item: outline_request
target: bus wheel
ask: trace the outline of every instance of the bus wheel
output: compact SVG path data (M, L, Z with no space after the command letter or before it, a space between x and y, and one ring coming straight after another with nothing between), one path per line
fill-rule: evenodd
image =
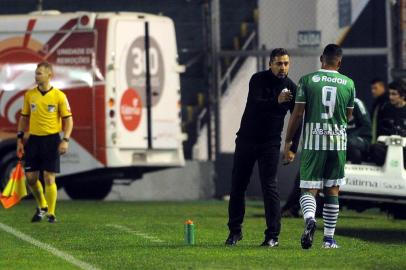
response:
M73 180L67 179L65 182L64 189L71 199L92 200L101 200L105 198L110 192L113 184L113 179L101 179L97 181L85 181L84 179L78 180Z
M394 207L391 210L392 213L394 218L397 219L406 219L406 205L402 204L397 204L392 206Z

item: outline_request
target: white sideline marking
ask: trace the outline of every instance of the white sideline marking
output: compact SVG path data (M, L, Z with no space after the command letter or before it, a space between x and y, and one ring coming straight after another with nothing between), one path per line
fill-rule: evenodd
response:
M125 226L116 224L106 224L107 227L111 227L128 233L133 234L142 238L144 238L153 242L159 243L163 243L165 242L161 240L156 237L143 233L139 231L134 230Z
M26 234L15 229L9 226L2 223L0 223L0 229L10 234L11 234L20 239L31 244L40 248L47 251L52 254L84 270L97 270L99 269L87 263L77 259L71 255L59 250L51 245L39 241Z

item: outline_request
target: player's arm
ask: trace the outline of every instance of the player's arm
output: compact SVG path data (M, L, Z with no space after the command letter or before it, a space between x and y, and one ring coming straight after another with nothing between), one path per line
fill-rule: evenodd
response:
M248 97L248 101L253 103L257 106L263 106L265 105L267 100L262 97L262 94L260 90L261 88L259 81L259 78L257 74L254 74L251 78L249 82L249 88Z
M71 135L73 128L73 120L72 116L69 116L62 119L63 134L64 134L63 138L65 138L69 139L71 136Z
M254 74L251 78L249 84L249 88L248 101L253 104L261 110L268 110L273 107L285 102L292 100L292 95L290 91L285 92L281 92L279 96L271 96L273 97L264 96L263 90L264 86L262 81L258 74Z
M305 110L305 103L296 103L293 111L289 120L289 122L285 140L285 147L284 149L285 161L290 162L293 160L293 159L289 153L291 150L292 143L296 133L301 131L298 129L301 125L303 117Z
M300 120L299 126L296 131L292 140L292 145L290 149L290 150L293 154L297 152L297 150L299 143L301 135L303 119L302 117ZM297 95L297 87L294 83L291 87L293 91L294 95L293 97L294 97L290 102L290 112L292 116L295 107Z
M292 143L292 141L301 124L305 110L305 103L296 103L293 111L291 117L290 117L286 136L285 143Z
M254 74L251 78L249 84L248 102L252 104L257 108L262 111L264 110L268 110L271 104L270 105L270 100L265 97L264 97L262 89L263 87L262 83L258 74Z
M63 138L59 146L59 153L62 155L66 153L68 149L69 142L73 128L73 120L72 115L67 97L65 95L61 95L60 98L59 108L61 117L62 117L62 124Z
M292 140L292 144L290 150L291 152L296 153L298 148L301 135L302 131L303 118L301 118L299 124L299 125L296 131Z
M351 95L349 101L347 105L346 116L347 114L347 123L352 118L354 106L355 104L355 98L356 94L355 93L355 89L354 84L353 87L351 89ZM351 83L353 84L353 82Z
M292 146L293 142L298 141L300 137L300 132L299 127L301 127L303 117L305 109L307 98L307 91L305 86L306 84L306 78L302 77L299 81L296 91L295 96L295 103L293 109L293 113L291 110L291 116L289 122L285 140L284 155L285 161L289 163L294 160L294 155L292 155ZM291 109L292 111L292 106Z
M24 154L24 132L28 129L29 125L30 109L29 98L27 94L25 94L23 103L23 107L21 111L20 116L17 127L17 144L16 155L21 158Z
M353 113L353 109L355 108L347 108L346 115L347 113L347 122L348 122L350 118L351 120Z
M17 144L16 155L19 157L24 155L24 132L28 129L29 123L29 116L23 115L21 115L18 122L17 135Z
M17 127L18 132L24 132L28 129L29 121L29 116L25 115L20 115L20 117L18 123L18 129Z
M70 138L73 128L73 119L71 115L63 118L62 119L62 124L63 138L59 146L59 152L62 156L64 154L68 151L68 147Z

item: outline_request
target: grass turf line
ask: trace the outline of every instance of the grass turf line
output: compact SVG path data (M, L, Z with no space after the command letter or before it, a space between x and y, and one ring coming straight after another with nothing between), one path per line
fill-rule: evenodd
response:
M322 219L318 219L318 228L312 250L302 250L300 246L300 238L303 228L303 219L283 219L279 248L269 249L258 247L262 241L265 225L262 202L248 202L244 230L244 238L236 248L226 248L223 243L227 235L227 203L218 201L169 203L161 202L102 202L68 201L59 202L57 215L59 222L55 224L44 222L33 224L29 222L35 207L33 201L25 201L14 208L0 211L0 221L42 242L51 244L56 248L101 269L287 269L406 269L406 221L394 220L377 211L370 211L361 214L351 211L343 211L340 215L336 232L336 239L342 248L337 250L321 250L322 233ZM3 231L0 231L0 269L75 269L75 267L62 260ZM191 218L196 224L197 246L186 246L183 241L183 222ZM161 244L147 238L112 228L106 224L116 224L161 240Z

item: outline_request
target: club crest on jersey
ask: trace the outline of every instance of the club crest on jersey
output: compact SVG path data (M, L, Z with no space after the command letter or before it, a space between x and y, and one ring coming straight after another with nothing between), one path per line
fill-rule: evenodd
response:
M31 112L35 112L37 107L35 103L32 103L30 104Z
M56 106L54 105L48 105L48 112L52 113L55 112L56 108Z
M317 81L318 83L321 79L319 75L315 75L312 77L312 81L317 83Z

